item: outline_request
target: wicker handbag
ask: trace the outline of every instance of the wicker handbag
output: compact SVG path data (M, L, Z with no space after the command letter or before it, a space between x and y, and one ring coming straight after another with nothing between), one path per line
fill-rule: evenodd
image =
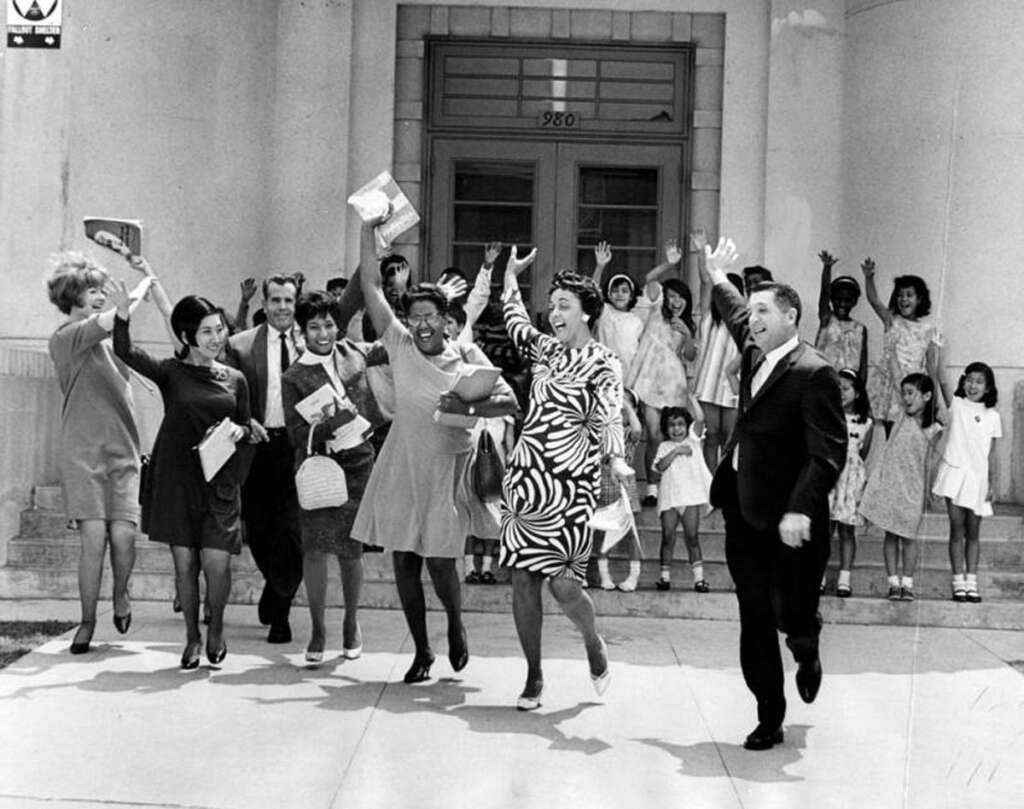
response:
M307 511L328 508L337 508L348 501L347 485L344 471L330 456L314 454L312 450L314 429L311 424L307 446L307 456L296 472L295 481L300 508Z

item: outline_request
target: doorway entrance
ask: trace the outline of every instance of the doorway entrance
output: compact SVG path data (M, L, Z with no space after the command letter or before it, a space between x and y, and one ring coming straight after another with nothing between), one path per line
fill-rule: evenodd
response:
M682 149L678 146L486 140L437 138L432 142L428 266L436 277L445 266L459 266L471 279L482 261L483 245L493 240L539 250L536 263L520 280L525 300L534 311L544 310L551 277L559 269L574 269L589 276L594 271L594 244L609 241L615 254L609 272L626 273L638 281L659 262L663 240L681 236Z

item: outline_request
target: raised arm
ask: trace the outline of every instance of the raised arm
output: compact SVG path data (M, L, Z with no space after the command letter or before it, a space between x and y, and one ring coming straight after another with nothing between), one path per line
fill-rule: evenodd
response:
M823 249L818 255L822 265L819 295L819 326L822 328L826 327L831 319L830 289L832 277L832 269L839 260Z
M466 302L465 310L466 316L466 329L471 336L472 330L480 316L486 308L490 299L493 268L503 248L502 242L494 242L486 245L484 253L484 259Z
M129 327L130 314L134 308L132 298L124 282L111 280L107 286L108 298L116 307L111 311L114 317L113 328L113 348L116 355L127 365L139 373L162 385L164 374L163 363L139 348L132 345Z
M892 313L879 297L875 281L876 266L874 261L868 256L861 265L861 269L864 275L866 296L869 303L883 323L886 330L892 326Z
M340 333L344 333L347 329L351 320L365 305L361 281L361 266L358 266L343 291L335 307L335 319Z
M374 229L377 223L371 221L363 224L361 238L360 284L367 312L378 335L383 335L395 320L396 316L389 305L383 291L383 284L375 251L375 238Z
M533 345L542 335L532 324L523 302L517 278L519 274L529 267L537 256L537 247L521 259L518 255L516 245L512 245L505 271L502 296L507 330L517 349L526 352L531 350Z
M250 303L258 288L257 280L253 277L246 277L240 283L240 297L235 316L236 327L240 331L246 330L248 327Z
M605 241L600 241L594 246L595 264L595 269L592 277L595 283L600 289L604 270L610 262L612 257L612 252L609 244Z
M129 257L129 262L133 268L141 272L150 279L149 293L153 301L164 320L166 330L175 353L180 352L184 345L174 331L170 321L173 305L159 278L156 276L145 257L133 255Z
M736 260L738 255L734 242L721 236L713 252L709 244L704 249L708 273L713 285L712 293L714 302L738 348L742 352L746 344L749 334L748 322L749 318L746 301L728 279L726 271Z
M665 248L666 260L649 271L645 277L646 294L650 300L655 300L658 296L660 289L659 279L677 266L682 258L683 254L675 239L666 241Z
M703 317L710 312L711 297L713 285L707 270L705 252L704 248L708 245L706 232L703 227L699 227L689 236L690 250L695 252L699 278L699 296L698 301L700 317Z

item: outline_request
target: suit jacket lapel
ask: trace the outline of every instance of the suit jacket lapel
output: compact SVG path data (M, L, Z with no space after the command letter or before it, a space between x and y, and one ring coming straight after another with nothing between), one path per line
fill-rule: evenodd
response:
M769 376L761 386L756 395L751 398L750 403L751 407L755 405L778 380L781 376L785 374L789 369L799 358L803 351L803 344L799 343L796 348L780 360L775 366Z

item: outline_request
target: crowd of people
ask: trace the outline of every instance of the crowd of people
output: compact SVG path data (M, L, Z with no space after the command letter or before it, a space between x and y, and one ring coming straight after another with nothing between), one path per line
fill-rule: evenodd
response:
M740 604L742 671L758 703L758 725L746 745L761 750L780 742L785 712L776 630L782 629L798 663L799 694L811 702L820 682L818 606L833 532L839 535L838 597L851 596L857 530L868 520L883 530L889 599L913 599L917 536L930 496L944 497L949 517L953 599L978 602L979 521L992 512L992 441L1001 435L994 375L985 363L970 363L949 396L927 285L916 275L897 276L887 305L877 295L874 261L860 265L867 300L884 325L883 354L870 374L867 328L853 317L863 285L851 275L832 276L838 260L824 250L815 348L799 343L800 296L761 265L735 273L736 246L722 238L714 249L701 229L688 238L700 276L696 298L681 276L682 247L669 241L662 261L641 279L615 272L612 246L598 243L592 277L564 270L553 278L544 330L532 323L517 282L537 256L509 247L502 284L492 287L492 271L505 247L489 243L473 284L458 267L445 270L434 284L410 285L411 268L405 258L380 249L367 223L357 272L312 291L294 274L242 281L242 303L234 317L201 295L186 295L174 304L145 258L129 257L142 279L131 289L82 253L61 253L49 282L50 300L68 317L49 342L64 399L61 444L67 513L81 532L80 590L82 618L70 649L75 655L90 651L106 545L114 572L114 625L123 634L131 624L129 589L136 528L172 549L176 596L187 630L181 668L196 669L201 658L200 570L205 580L206 658L215 666L227 655L223 616L231 586L231 559L246 543L265 581L257 612L271 643L291 643L290 609L303 582L313 627L304 655L312 666L322 661L329 637L325 618L329 555L339 559L343 597L342 654L358 659L364 643L358 619L364 552L390 551L398 595L416 649L404 682L427 681L433 664L422 575L424 564L447 617L448 663L458 672L469 662L469 638L462 614L461 583L493 583L495 562L509 571L516 625L528 672L517 707L535 710L543 694L541 593L545 585L582 634L594 689L603 694L611 678L607 652L585 584L592 554L603 589L636 590L643 563L636 518L643 505L656 508L662 528L657 590L670 590L677 529L681 522L694 591L707 593L699 521L717 506L726 521L726 558ZM301 508L295 473L319 454L343 471L346 496L339 505ZM131 393L130 370L153 381L163 397L164 419L144 464ZM130 317L145 298L153 300L167 323L174 356L158 360L131 341ZM461 374L492 363L502 370L489 394L468 402L451 392ZM217 426L236 449L215 473L205 476L195 448ZM481 467L494 455L505 465L500 497L480 492ZM629 561L629 576L616 585L607 556L617 545ZM248 328L248 304L260 288L263 305Z

